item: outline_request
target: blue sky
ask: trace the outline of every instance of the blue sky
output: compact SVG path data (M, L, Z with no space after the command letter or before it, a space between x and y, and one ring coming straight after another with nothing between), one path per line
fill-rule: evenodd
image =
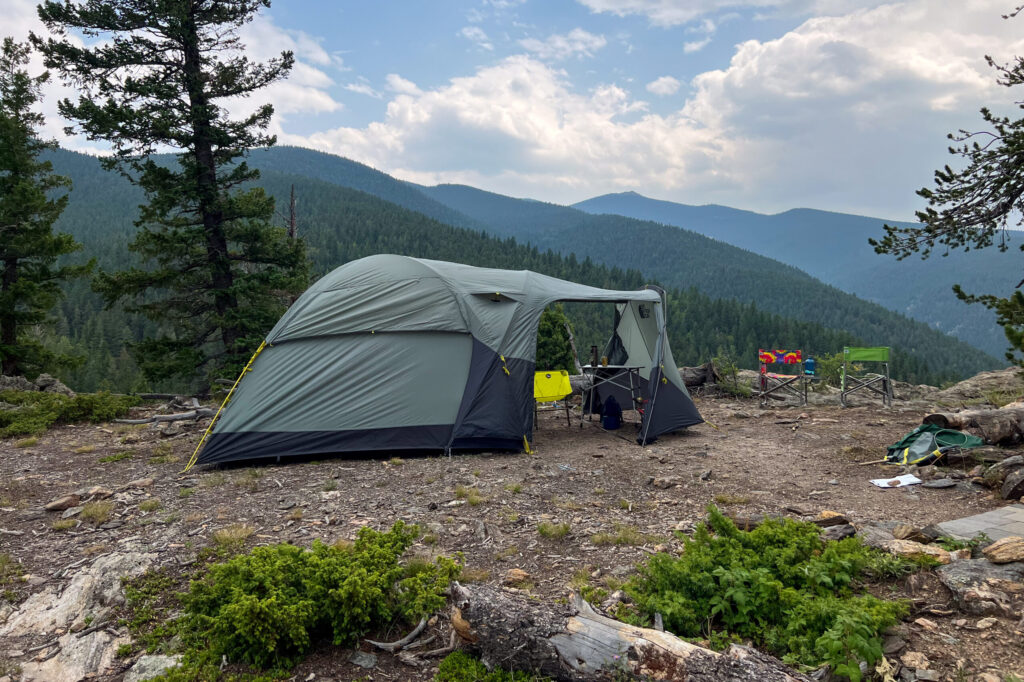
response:
M246 101L225 103L237 114L268 99L278 111L272 126L281 143L310 147L356 159L401 178L428 184L463 183L506 194L569 204L601 193L633 190L652 197L695 204L718 203L767 213L803 206L907 220L921 204L913 191L929 183L934 169L948 162L946 132L976 127L980 105L1008 111L1021 96L996 85L984 54L1002 61L1024 53L1024 19L1002 20L1012 3L993 0L508 0L377 1L277 0L241 33L252 58L266 59L286 48L296 51L297 63L289 79ZM44 107L50 132L69 147L103 152L100 144L64 135L53 101L73 91L55 84ZM18 38L39 29L31 0L8 0L10 32Z

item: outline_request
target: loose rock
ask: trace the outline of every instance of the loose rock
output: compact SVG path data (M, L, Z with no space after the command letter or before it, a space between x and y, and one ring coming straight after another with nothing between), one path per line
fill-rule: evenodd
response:
M1024 467L1009 474L1006 478L1001 488L1001 494L1004 499L1013 500L1020 499L1024 493Z
M52 501L44 506L45 511L63 511L78 505L80 501L80 497L77 495L67 495Z
M949 564L952 560L948 551L936 546L924 544L908 540L893 539L885 545L885 549L897 555L907 557L925 555L932 557L941 564Z
M123 682L143 682L159 675L178 664L181 656L153 655L145 655L140 657L124 676Z
M1003 564L993 564L985 558L960 561L937 568L935 573L940 580L952 593L960 609L969 614L981 616L1002 616L1017 618L1024 607L1024 563L1018 562Z
M999 540L984 548L982 551L986 558L993 563L1000 564L1024 561L1024 538L1017 536L1010 536Z

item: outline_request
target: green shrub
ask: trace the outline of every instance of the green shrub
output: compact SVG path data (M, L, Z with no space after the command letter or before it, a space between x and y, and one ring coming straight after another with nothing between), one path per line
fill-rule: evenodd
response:
M462 651L455 651L440 662L438 671L434 678L434 682L549 682L549 678L536 676L520 671L506 671L498 669L489 672L485 665L477 659Z
M114 395L104 392L89 394L79 394L73 397L60 394L25 391L0 391L0 401L17 406L16 408L0 411L0 437L41 434L52 425L87 421L96 423L108 421L125 415L129 408L140 403L139 398L125 395Z
M369 631L399 619L412 622L441 608L445 602L443 592L459 572L459 565L444 557L431 564L417 563L409 570L398 561L416 537L416 530L398 522L385 534L363 527L352 546L328 546L316 541L310 551L286 544L255 549L225 563L212 565L202 579L193 582L189 593L183 597L184 611L182 631L192 651L203 657L197 663L219 662L223 654L229 661L242 662L266 669L292 666L307 652L316 638L326 634L336 645L349 644Z
M659 553L648 561L626 587L644 617L661 612L666 629L682 637L705 638L722 645L736 639L746 640L794 665L817 666L827 662L837 674L860 680L858 664L861 659L871 664L881 658L881 632L908 612L905 602L887 602L856 591L855 583L873 563L875 553L855 538L824 543L815 524L790 520L767 520L751 532L741 531L714 506L710 506L708 524L700 524L691 539L683 536L684 550L680 557Z

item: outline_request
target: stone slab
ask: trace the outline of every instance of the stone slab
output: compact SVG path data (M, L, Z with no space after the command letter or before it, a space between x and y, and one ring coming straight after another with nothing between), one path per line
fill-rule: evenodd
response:
M969 539L979 533L984 533L994 540L1015 535L1024 536L1024 505L1014 504L995 510L972 516L945 522L938 524L939 529L954 537Z

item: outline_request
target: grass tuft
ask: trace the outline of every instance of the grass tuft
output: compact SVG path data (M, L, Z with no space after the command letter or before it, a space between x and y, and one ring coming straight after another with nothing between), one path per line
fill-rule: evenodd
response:
M121 452L102 457L97 460L101 463L110 463L130 459L134 454L134 452L130 450L126 450Z
M567 536L570 530L570 523L557 523L543 522L539 524L537 529L539 534L546 539L561 539Z
M155 511L161 507L161 500L158 498L151 498L140 502L139 507L140 511L147 512L151 512Z
M112 516L114 508L114 503L109 500L93 501L85 504L80 514L80 518L84 521L88 521L98 526L110 520Z
M34 446L37 444L39 439L35 437L30 437L19 440L14 443L14 447L19 448L26 448Z

